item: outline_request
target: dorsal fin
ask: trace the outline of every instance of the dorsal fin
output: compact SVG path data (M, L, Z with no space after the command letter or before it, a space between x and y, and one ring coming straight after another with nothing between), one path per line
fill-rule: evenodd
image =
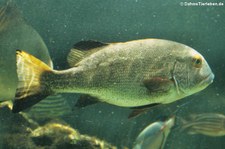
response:
M85 57L86 54L87 56L87 51L82 51L75 49L71 49L71 50L67 57L67 61L70 67L72 67L76 66L77 63Z
M109 45L109 44L97 41L91 40L87 40L89 41L81 41L75 44L73 48L75 49L82 50L89 50L102 47Z
M84 58L100 50L101 48L106 46L109 45L109 44L96 41L90 40L88 41L81 41L75 44L73 49L71 49L71 50L67 57L67 60L70 66L71 67L77 66L75 65Z

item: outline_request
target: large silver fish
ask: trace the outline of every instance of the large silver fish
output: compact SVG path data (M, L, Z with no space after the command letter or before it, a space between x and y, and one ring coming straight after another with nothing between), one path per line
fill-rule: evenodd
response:
M184 120L183 118L183 124L181 128L182 131L186 130L188 133L189 134L200 134L215 137L224 136L225 134L225 117L223 114L213 113L204 113L202 114L193 114L191 115L189 120Z
M11 100L14 99L16 91L18 80L16 70L16 58L15 53L17 48L27 49L26 51L33 54L44 62L50 67L52 68L52 62L47 48L44 42L41 37L34 28L29 25L24 21L23 17L20 12L20 11L12 1L7 1L7 4L6 4L0 8L0 108L4 106L12 106ZM56 96L52 96L42 101L33 108L25 113L32 117L50 117L62 115L68 112L72 108L65 100L60 94ZM54 102L49 103L53 98Z
M36 58L20 50L17 51L17 70L19 81L16 96L14 103L13 112L18 112L40 101L40 99L55 93L78 93L87 94L96 98L100 101L119 106L126 107L135 107L158 103L167 104L202 90L212 83L214 75L203 56L193 49L185 45L171 41L159 39L146 39L120 43L115 43L107 44L91 41L77 43L70 53L68 58L70 65L75 67L62 71L53 70L48 66Z
M167 138L169 134L172 127L174 126L175 122L175 117L171 117L171 118L164 122L158 121L160 122L155 122L146 127L138 136L135 141L133 149L163 149Z

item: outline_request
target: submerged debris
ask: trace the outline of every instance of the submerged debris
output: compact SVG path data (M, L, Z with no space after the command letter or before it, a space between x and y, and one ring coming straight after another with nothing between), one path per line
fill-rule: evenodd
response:
M100 149L104 149L109 148L107 149L113 148L111 149L116 148L105 142L94 137L91 137L87 135L81 135L78 131L67 125L53 122L54 123L49 123L41 127L39 127L33 131L31 133L31 137L34 142L37 142L37 145L40 145L39 142L43 142L45 140L49 140L46 145L49 145L49 142L53 142L50 144L54 144L54 146L71 147L81 148Z
M32 131L28 133L29 132L19 133L14 133L8 134L3 137L4 139L4 147L7 148L44 148L51 149L64 148L95 149L115 149L117 148L104 141L100 140L99 139L95 137L91 137L87 135L82 135L76 130L67 125L62 124L58 123L49 123L45 125L40 127L39 127Z
M0 113L4 115L0 122L3 129L1 130L0 137L2 143L0 147L14 149L14 148L41 149L65 149L69 148L82 149L116 149L116 147L106 142L95 137L90 136L81 134L77 131L61 120L53 121L49 122L42 126L37 126L29 123L22 115L18 114L14 114L8 113L9 109L3 108L5 109L1 109ZM5 118L5 112L9 114L6 114L8 118Z

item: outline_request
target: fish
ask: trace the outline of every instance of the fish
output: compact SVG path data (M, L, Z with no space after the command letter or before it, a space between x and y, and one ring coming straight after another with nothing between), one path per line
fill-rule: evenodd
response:
M68 62L72 68L64 70L54 70L34 56L18 49L16 53L17 61L17 73L19 81L14 101L13 110L16 113L34 105L47 96L57 93L77 93L89 95L102 102L122 107L137 107L154 104L154 103L167 104L200 91L204 89L213 82L214 76L208 64L202 55L194 49L183 44L172 41L161 39L142 39L127 42L109 43L104 43L96 41L84 41L78 42L70 52L68 56Z
M1 57L0 62L0 101L6 101L4 100L14 99L18 82L16 70L16 60L15 53L16 49L21 48L34 55L40 59L44 62L49 66L52 67L52 61L49 54L48 50L44 42L41 37L36 30L26 23L23 18L20 11L14 3L8 3L0 8L0 53Z
M165 143L169 134L170 134L171 129L175 124L175 116L173 116L167 120L163 122L164 121L158 121L151 124L145 128L141 132L136 139L134 143L133 149L163 149L165 145Z
M41 121L48 119L53 119L57 118L57 119L63 116L68 115L72 113L73 107L69 101L67 100L67 96L65 95L60 94L56 94L54 95L48 96L48 97L41 101L37 104L33 106L33 107L23 111L27 115L28 119L30 119L38 121L38 122Z
M217 137L224 136L225 134L225 117L223 114L217 113L204 113L200 114L193 114L191 115L189 120L182 119L182 123L183 123L181 127L181 132L183 131L187 131L189 135L199 134L213 137Z
M16 69L16 59L15 52L16 54L16 49L20 48L27 49L26 51L36 56L45 63L51 68L53 68L53 64L51 59L49 53L48 49L42 38L36 30L31 26L27 24L22 15L20 10L17 8L16 4L12 1L7 0L5 4L0 7L0 56L1 54L0 63L0 109L4 107L9 107L7 108L12 109L12 101L15 97L18 81ZM60 116L66 113L73 108L67 103L62 95L54 95L50 96L36 105L32 109L28 109L23 112L31 117L54 117ZM54 102L48 103L54 99Z

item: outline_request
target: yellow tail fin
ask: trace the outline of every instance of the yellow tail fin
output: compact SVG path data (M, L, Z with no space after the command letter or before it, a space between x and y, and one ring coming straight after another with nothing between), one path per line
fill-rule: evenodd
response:
M47 65L38 59L31 55L23 51L19 50L16 51L17 66L18 84L17 88L14 102L12 111L15 113L19 112L35 104L52 93L46 86L46 84L42 79L43 74L45 73L52 72L51 68Z

